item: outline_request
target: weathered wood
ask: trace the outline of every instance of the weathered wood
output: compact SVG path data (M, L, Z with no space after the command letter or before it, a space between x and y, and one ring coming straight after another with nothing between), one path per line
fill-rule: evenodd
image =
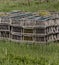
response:
M53 41L55 41L59 40L59 13L57 12L51 12L51 16L45 17L43 17L35 15L31 14L33 15L29 15L24 12L20 13L19 10L17 14L17 12L11 13L7 16L4 16L0 17L0 38L2 39L6 38L5 39L9 38L7 39L15 41L18 42L16 41L21 42L19 41L27 42L31 42L34 43L32 42L39 43L45 43Z

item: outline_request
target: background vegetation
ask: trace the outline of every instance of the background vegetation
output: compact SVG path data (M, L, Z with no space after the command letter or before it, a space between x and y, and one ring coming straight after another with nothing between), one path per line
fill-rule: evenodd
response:
M0 65L59 65L59 45L57 42L56 44L52 43L47 45L45 44L38 44L40 45L36 44L24 44L26 43L22 44L14 42L1 40L0 43Z
M27 11L31 11L34 12L32 11L44 10L55 11L59 11L59 1L57 0L0 0L0 11L5 11L18 10Z

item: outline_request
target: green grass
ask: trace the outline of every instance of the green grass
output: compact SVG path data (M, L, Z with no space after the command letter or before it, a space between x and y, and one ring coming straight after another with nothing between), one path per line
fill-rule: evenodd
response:
M53 44L55 43L51 43L47 45L45 44L31 44L23 43L19 43L8 41L1 40L0 43L0 65L59 65L59 44L57 43Z
M19 0L15 1L11 0L3 0L5 1L0 0L0 11L5 11L3 12L8 11L15 10L28 11L34 12L40 10L44 10L55 11L59 11L59 1L55 0L57 1L51 0L49 1L51 2L46 3L48 2L44 2L42 3L32 0L34 1L30 2L30 7L27 3L27 0ZM25 3L25 4L24 5L24 3Z

